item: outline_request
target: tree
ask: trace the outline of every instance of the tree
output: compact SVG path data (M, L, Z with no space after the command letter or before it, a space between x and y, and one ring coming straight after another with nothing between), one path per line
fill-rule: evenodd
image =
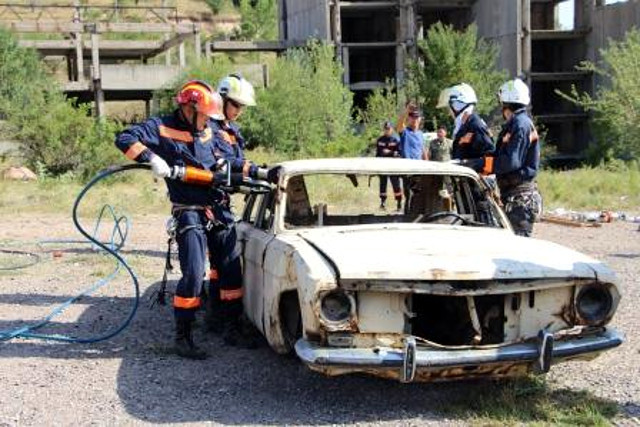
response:
M397 103L398 96L395 87L389 80L384 87L379 88L375 88L366 100L366 108L358 111L357 117L364 127L362 134L366 141L370 144L374 142L381 134L382 126L385 121L391 121L394 126L399 110ZM368 151L371 151L371 147L368 147Z
M593 113L593 127L596 143L586 154L594 162L616 158L628 159L640 157L640 140L637 136L640 131L640 65L640 31L635 29L628 32L623 41L611 41L608 47L601 51L601 60L599 64L584 62L577 69L592 71L603 81L596 91L595 96L579 92L574 85L569 95L556 90L559 95Z
M276 40L278 36L277 19L277 9L276 0L239 0L238 6L241 18L240 30L238 34L238 39L249 40Z
M496 44L487 42L477 36L477 26L471 25L464 31L455 31L452 26L438 22L429 28L425 39L418 41L420 60L412 61L408 64L409 76L407 87L407 95L424 106L426 119L437 123L447 119L447 111L435 109L440 91L445 88L465 81L475 89L479 102L476 108L480 114L489 114L497 105L496 93L501 83L507 79L507 72L496 69L499 51Z
M87 176L123 157L113 146L114 136L119 127L114 123L106 120L98 124L89 114L89 109L87 105L76 106L72 100L66 98L56 82L46 72L35 51L21 48L12 34L0 28L0 116L6 118L11 138L15 139L21 143L21 153L31 167L42 169L53 175L58 175L71 172Z
M313 41L304 48L292 49L277 59L271 72L271 87L258 92L257 106L247 110L244 127L249 138L253 145L259 145L293 155L315 156L354 153L360 149L359 142L352 138L352 94L342 82L342 66L335 60L333 47Z

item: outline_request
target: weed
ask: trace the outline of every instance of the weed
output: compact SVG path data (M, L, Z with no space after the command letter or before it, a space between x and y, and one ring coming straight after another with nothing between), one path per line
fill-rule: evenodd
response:
M458 399L448 404L443 411L468 420L474 424L487 425L518 425L524 423L585 425L608 425L619 410L615 402L599 398L586 391L578 391L567 389L551 389L544 378L531 376L521 379L478 384L479 389L467 389L467 393L458 394Z

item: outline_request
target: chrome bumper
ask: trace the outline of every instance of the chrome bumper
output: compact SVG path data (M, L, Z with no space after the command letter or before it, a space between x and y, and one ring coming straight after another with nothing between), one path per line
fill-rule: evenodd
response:
M614 329L609 328L597 334L579 338L556 340L550 344L553 348L545 349L540 342L522 343L495 348L457 349L441 349L418 347L409 352L410 346L405 346L405 350L388 347L366 348L346 348L322 347L303 339L298 340L295 346L296 353L303 362L314 367L339 368L356 371L362 370L398 368L404 371L411 370L437 370L477 365L507 363L538 364L542 353L550 353L550 360L542 367L544 371L548 370L548 364L591 353L596 353L619 346L623 341L623 335ZM403 372L401 378L406 381L410 381L414 378L411 372ZM408 361L413 365L413 369L406 366Z

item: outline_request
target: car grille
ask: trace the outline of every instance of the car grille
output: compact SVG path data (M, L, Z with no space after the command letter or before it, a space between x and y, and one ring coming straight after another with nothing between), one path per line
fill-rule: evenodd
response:
M474 296L473 300L475 305L481 331L480 335L474 327L467 298L456 296L445 296L426 294L413 294L411 298L411 306L412 318L410 322L412 334L423 339L443 345L465 345L492 344L503 343L505 336L504 330L505 320L504 306L505 295Z

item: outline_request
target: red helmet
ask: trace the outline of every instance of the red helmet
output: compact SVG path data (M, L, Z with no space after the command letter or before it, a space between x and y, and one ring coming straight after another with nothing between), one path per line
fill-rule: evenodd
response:
M176 96L176 101L179 105L190 104L194 105L197 112L204 114L216 120L224 120L223 107L223 102L221 96L216 92L205 82L198 80L193 80L184 84Z

